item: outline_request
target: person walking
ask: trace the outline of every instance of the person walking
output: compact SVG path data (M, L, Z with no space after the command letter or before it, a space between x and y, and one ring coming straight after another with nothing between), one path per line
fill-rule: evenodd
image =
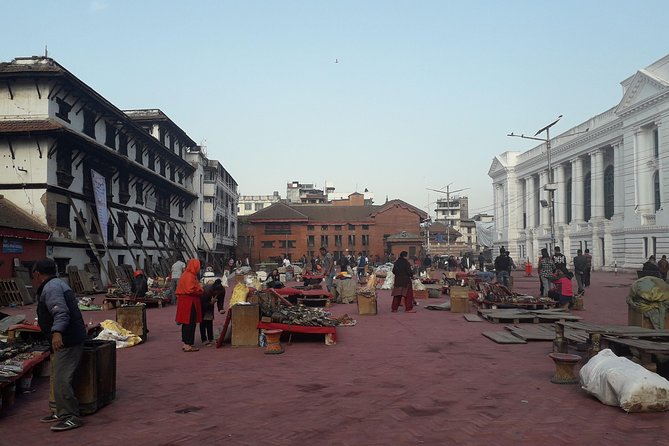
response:
M176 289L177 303L176 322L181 323L182 333L183 352L195 352L200 350L194 346L196 325L202 321L201 295L204 290L198 279L198 274L200 271L200 259L191 258L188 262L185 270L180 279Z
M484 256L482 252L481 252L478 257L479 270L482 271L484 271L485 256Z
M219 309L223 307L223 299L219 300L219 296L225 296L225 290L220 279L216 279L213 283L206 284L203 289L203 292L201 296L202 320L199 325L200 336L203 345L208 346L214 341L213 334L214 304L218 304Z
M585 288L584 285L584 275L587 268L587 258L583 254L581 249L577 249L577 255L574 259L574 274L576 279L577 285L577 294L583 293Z
M548 293L551 288L551 283L553 275L555 269L555 265L553 261L549 255L547 248L542 248L541 253L541 257L539 260L538 268L537 268L542 285L542 297L548 297Z
M584 257L586 258L587 266L583 278L584 283L583 284L585 288L589 287L590 285L592 266L592 256L590 253L589 249L586 248L584 252Z
M495 270L497 277L497 282L507 287L510 285L511 260L507 252L503 246L500 250L500 255L496 258L494 262Z
M559 269L563 267L566 269L567 265L567 260L565 255L561 253L561 251L560 247L556 246L554 249L554 254L552 257L553 264L555 269Z
M333 280L335 276L335 271L334 260L333 256L325 247L321 247L320 250L322 261L322 268L326 286L328 291L332 293L334 288L333 287Z
M184 271L186 267L186 265L180 256L171 266L171 276L170 288L171 302L173 305L176 304L176 288L180 278Z
M658 262L658 268L660 272L660 277L664 280L666 281L667 277L667 273L669 272L669 262L666 255L663 255L659 261Z
M397 312L403 297L404 299L405 312L414 313L417 311L413 309L413 295L412 288L413 270L407 258L408 252L403 250L394 265L392 271L395 276L394 281L394 286L391 293L393 300L391 306L391 312Z
M50 378L55 404L55 412L41 419L42 422L58 422L50 430L55 431L62 431L74 429L82 426L83 422L80 417L79 404L73 389L73 378L83 353L83 345L87 335L86 329L81 312L78 307L75 294L67 284L56 277L57 269L55 262L49 258L36 261L32 271L32 278L37 290L37 309L38 323L43 334L51 342L51 362L52 366Z
M362 280L365 276L366 275L365 271L368 263L367 261L367 257L362 254L362 252L358 252L357 267L356 269L358 281Z

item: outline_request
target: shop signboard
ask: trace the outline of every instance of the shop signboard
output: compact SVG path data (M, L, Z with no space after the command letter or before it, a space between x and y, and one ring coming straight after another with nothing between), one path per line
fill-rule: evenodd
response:
M23 253L23 239L9 238L3 238L2 249L3 254L18 254Z

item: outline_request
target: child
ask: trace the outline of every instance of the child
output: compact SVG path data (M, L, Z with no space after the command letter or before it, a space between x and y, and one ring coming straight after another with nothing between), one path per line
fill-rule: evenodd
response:
M572 280L573 274L569 271L568 271L564 265L559 265L552 281L554 286L553 290L549 291L548 296L557 301L559 306L563 308L567 307L571 309L573 305L573 293Z

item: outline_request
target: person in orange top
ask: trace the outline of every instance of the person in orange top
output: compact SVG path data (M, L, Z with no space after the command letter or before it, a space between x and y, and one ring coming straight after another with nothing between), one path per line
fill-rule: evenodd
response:
M198 275L200 271L200 263L199 259L190 259L187 264L186 268L178 282L176 289L177 303L176 322L181 324L182 328L182 340L183 344L182 349L185 352L195 352L200 350L194 346L196 325L202 321L202 313L200 296L203 292L203 287L198 279Z

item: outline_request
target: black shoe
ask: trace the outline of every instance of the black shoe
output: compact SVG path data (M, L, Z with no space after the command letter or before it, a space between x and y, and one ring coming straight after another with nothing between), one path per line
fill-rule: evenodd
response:
M74 429L83 426L82 420L77 417L72 416L65 419L56 425L51 427L51 431L62 431Z
M48 416L42 417L40 420L40 422L45 423L49 423L61 421L61 420L55 413Z

